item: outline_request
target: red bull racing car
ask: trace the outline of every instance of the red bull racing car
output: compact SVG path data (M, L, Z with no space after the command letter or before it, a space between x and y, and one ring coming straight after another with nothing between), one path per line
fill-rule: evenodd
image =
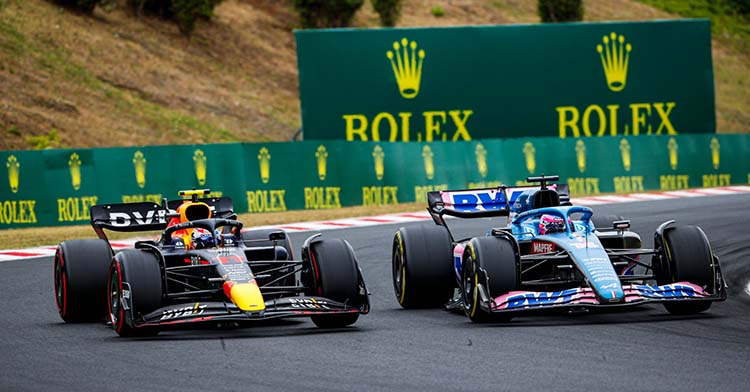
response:
M504 187L483 189L428 192L428 209L436 225L400 228L394 236L392 251L393 284L398 303L405 308L444 306L449 309L460 309L473 321L508 320L515 315L544 310L583 310L632 306L648 303L662 303L672 314L690 314L707 310L713 302L726 299L725 285L718 258L714 255L704 231L696 226L675 226L673 221L664 222L656 229L654 249L642 249L640 235L630 231L630 222L616 216L594 216L591 208L571 205L567 185L546 183L558 181L557 176L527 178L535 186L515 188ZM455 239L444 219L445 215L462 218L508 217L508 226L490 229L485 236Z
M355 323L359 315L369 313L368 293L353 250L347 241L340 239L321 239L319 234L309 237L302 246L301 259L294 259L289 239L283 230L243 230L232 208L231 198L210 198L208 190L179 192L189 200L163 201L161 205L147 202L100 205L91 207L91 223L99 238L60 242L54 260L54 286L58 312L65 322L108 320L120 336L152 335L169 326L200 322L240 322L287 317L310 317L319 328L343 327ZM135 247L114 253L103 229L128 232L163 230L158 240L136 242Z

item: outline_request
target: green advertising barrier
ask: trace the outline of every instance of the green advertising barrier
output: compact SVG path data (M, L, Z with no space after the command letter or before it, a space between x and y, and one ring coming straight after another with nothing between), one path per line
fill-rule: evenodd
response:
M573 196L724 186L750 183L750 135L723 135L703 134L645 138L633 137L612 137L588 139L533 138L523 139L495 139L469 142L391 143L329 141L250 144L223 144L28 151L0 151L0 158L6 169L0 177L0 228L9 228L82 224L89 223L89 207L95 204L146 201L160 202L163 197L176 198L179 189L210 188L215 194L233 197L237 213L254 213L309 209L332 209L354 205L383 206L382 213L389 213L388 205L405 202L425 201L426 192L433 190L522 185L528 175L555 174L569 184Z
M299 74L304 140L331 140L399 142L463 141L492 138L543 137L573 138L615 136L671 135L715 132L714 93L709 20L672 20L644 22L584 23L417 28L303 30L295 31Z

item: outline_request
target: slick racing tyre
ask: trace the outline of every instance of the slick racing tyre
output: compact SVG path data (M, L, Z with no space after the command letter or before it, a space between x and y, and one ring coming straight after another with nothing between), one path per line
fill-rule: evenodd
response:
M311 290L305 295L324 297L350 306L356 309L362 305L362 295L359 284L360 274L353 250L347 242L341 239L325 239L313 242L310 246L310 255L313 273L317 277ZM310 318L319 328L340 328L356 323L360 313L344 313L338 314L315 315Z
M713 257L710 245L703 231L698 226L682 226L665 230L661 258L661 265L656 272L658 284L667 284L686 281L702 287L711 287L714 278ZM707 310L711 305L711 301L696 301L692 300L682 301L676 300L663 303L665 307L671 314L693 314ZM660 262L654 259L654 263Z
M114 258L109 268L108 291L108 311L111 323L118 335L123 337L156 335L159 331L154 327L142 327L136 328L134 324L135 320L161 307L163 289L160 263L158 257L152 253L135 249L129 249L118 253Z
M412 227L400 228L395 234L392 247L392 278L394 290L397 300L402 307L407 309L416 308L426 308L443 306L451 297L456 284L453 267L453 253L451 237L446 228L442 226L421 225Z
M463 256L462 278L461 287L463 308L466 314L472 322L483 323L491 320L502 321L509 321L511 317L507 314L501 315L494 315L481 307L482 296L480 292L480 284L491 300L518 288L520 280L518 257L510 240L506 238L488 236L474 238L468 243Z
M87 239L61 242L57 248L54 260L54 284L56 303L58 312L63 320L68 323L79 322L90 322L103 320L106 313L107 270L112 258L112 251L109 245L105 240L97 239Z

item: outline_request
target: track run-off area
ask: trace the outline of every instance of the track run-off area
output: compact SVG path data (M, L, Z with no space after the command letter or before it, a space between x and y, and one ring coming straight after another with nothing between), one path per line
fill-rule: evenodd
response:
M641 235L644 247L653 247L653 232L660 223L674 219L680 225L699 225L704 229L720 261L728 286L729 300L716 303L705 313L691 316L672 316L660 305L646 305L617 312L516 317L509 323L474 325L463 315L438 309L402 310L396 301L391 282L391 248L393 235L399 226L433 224L425 219L396 223L378 222L371 226L344 226L324 231L322 236L344 238L353 245L371 295L372 313L362 316L354 326L336 330L320 330L310 320L300 319L258 323L248 328L220 327L166 331L153 338L121 339L106 324L64 324L57 314L54 303L52 257L46 256L0 261L0 385L0 390L139 390L184 391L192 390L303 391L486 390L650 390L667 391L690 390L745 391L750 363L750 262L750 192L716 192L697 197L643 199L637 202L606 204L615 200L586 203L598 214L617 214L631 220L631 229ZM451 227L466 235L482 235L490 227L504 225L504 219L451 220ZM314 232L289 230L297 257L303 240Z

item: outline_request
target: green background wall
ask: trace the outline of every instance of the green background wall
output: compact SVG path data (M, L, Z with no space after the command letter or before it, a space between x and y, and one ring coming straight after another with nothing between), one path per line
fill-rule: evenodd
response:
M159 202L162 197L176 198L179 189L209 188L233 199L238 213L331 208L358 205L383 205L424 200L427 190L522 184L528 175L556 174L570 184L574 196L745 184L750 181L750 135L724 135L704 134L654 137L608 137L589 139L532 138L526 139L496 139L466 142L402 143L350 143L343 141L316 141L256 144L228 144L29 151L0 151L0 160L7 167L0 175L0 228L79 224L89 222L88 208L93 204L149 200Z
M305 140L336 139L354 141L446 141L517 137L577 137L666 135L715 132L715 117L710 24L708 20L673 20L640 22L580 23L413 28L304 30L295 31L299 72L303 130ZM607 49L618 55L606 57Z

